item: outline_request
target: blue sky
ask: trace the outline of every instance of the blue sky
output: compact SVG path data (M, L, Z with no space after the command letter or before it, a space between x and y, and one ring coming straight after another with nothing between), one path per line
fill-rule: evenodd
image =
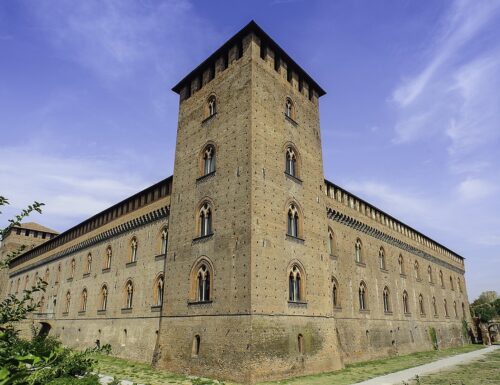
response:
M47 203L43 217L31 218L60 231L149 185L172 174L178 101L170 88L252 18L292 56L327 92L320 102L325 177L346 188L466 257L467 280L470 299L484 290L500 290L500 150L500 1L257 1L113 0L109 1L9 0L0 2L0 194L10 197L12 205L4 214L11 214L35 199Z

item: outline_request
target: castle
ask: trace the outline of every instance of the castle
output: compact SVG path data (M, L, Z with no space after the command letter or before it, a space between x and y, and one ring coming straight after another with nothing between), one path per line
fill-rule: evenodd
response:
M248 383L340 369L347 363L433 348L432 331L436 331L439 347L463 344L463 320L470 321L462 257L416 230L324 178L319 118L319 99L326 92L252 20L172 89L180 96L174 175L99 213L61 234L32 224L13 228L3 241L3 252L23 243L35 246L12 261L3 294L19 294L39 277L48 282L47 292L40 294L41 308L30 319L42 333L57 335L66 345L78 348L110 343L117 356L150 362L162 369Z

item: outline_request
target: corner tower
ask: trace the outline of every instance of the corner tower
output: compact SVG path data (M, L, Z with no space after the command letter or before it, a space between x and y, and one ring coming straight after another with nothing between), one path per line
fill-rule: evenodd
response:
M173 88L180 96L180 101L170 220L170 236L165 269L166 285L155 363L160 368L251 383L262 380L337 369L341 366L334 319L331 313L330 299L329 258L324 252L328 224L321 189L324 184L320 137L318 100L325 92L256 23L251 22Z

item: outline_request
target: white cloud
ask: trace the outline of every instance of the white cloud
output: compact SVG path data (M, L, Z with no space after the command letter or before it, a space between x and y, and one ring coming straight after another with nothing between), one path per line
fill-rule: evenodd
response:
M461 199L468 200L475 200L484 198L492 194L497 191L497 187L493 184L491 182L476 178L467 178L459 184L458 189L459 195Z
M150 184L138 175L130 172L130 166L127 161L120 157L108 158L73 157L69 155L61 156L57 154L40 151L41 145L27 145L22 147L6 147L0 148L0 178L2 188L0 194L9 198L11 204L5 211L2 220L6 221L7 217L17 212L36 200L45 203L43 218L32 218L36 221L59 230L63 230L125 198L135 193Z

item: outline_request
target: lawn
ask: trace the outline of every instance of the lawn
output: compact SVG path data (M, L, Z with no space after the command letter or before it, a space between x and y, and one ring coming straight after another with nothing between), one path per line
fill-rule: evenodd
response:
M462 347L417 353L378 360L347 365L345 369L328 373L294 378L280 381L261 383L269 385L285 384L296 385L348 385L382 375L431 362L437 359L481 349L483 345L467 345ZM103 355L97 355L98 364L97 368L100 373L131 381L138 383L156 385L172 384L181 385L198 385L213 384L217 382L174 374L155 370L147 364L130 361Z
M500 350L496 350L480 359L467 364L459 365L455 368L426 376L421 377L417 380L410 381L408 385L496 385L500 384Z

